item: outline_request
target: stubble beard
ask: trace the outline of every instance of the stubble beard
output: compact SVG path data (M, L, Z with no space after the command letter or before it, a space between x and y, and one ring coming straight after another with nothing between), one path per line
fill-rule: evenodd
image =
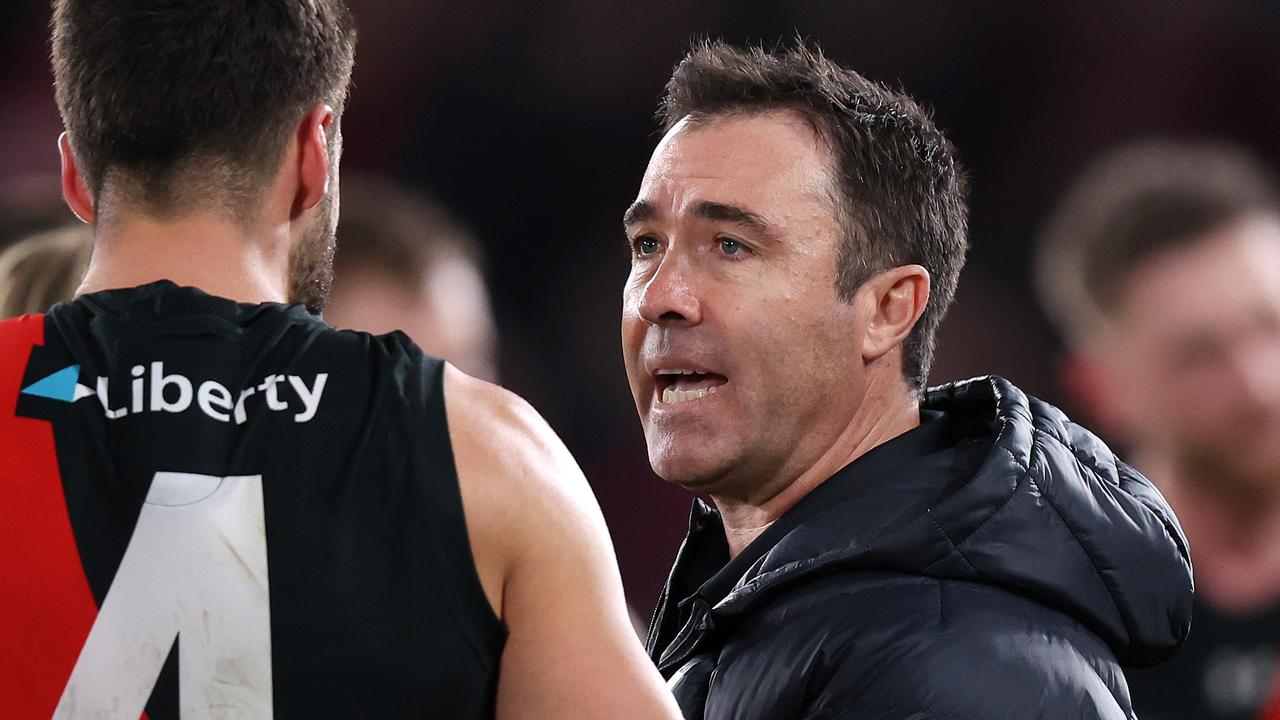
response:
M326 195L313 224L290 250L289 259L289 303L301 303L313 314L320 314L327 303L333 287L333 265L336 246L336 219L333 212L331 195Z

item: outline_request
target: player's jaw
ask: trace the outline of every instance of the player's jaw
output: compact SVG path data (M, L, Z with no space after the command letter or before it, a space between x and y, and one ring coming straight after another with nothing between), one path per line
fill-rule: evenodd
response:
M312 313L320 313L327 304L333 283L333 266L336 244L337 204L333 195L327 195L313 210L314 217L294 242L289 252L288 279L289 285L288 302L304 304Z

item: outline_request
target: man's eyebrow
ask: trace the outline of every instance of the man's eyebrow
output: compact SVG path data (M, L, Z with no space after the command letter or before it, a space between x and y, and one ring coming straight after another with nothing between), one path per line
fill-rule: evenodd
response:
M643 200L638 200L631 205L625 212L623 218L623 223L624 227L629 227L652 219L657 216L657 211L654 205L647 201Z
M699 201L692 206L692 213L701 219L728 222L767 236L773 236L775 229L759 214L738 206L712 201ZM630 206L624 214L623 223L626 228L654 219L660 214L656 206L646 200L638 200Z
M740 207L711 201L700 201L694 205L693 212L696 216L709 220L716 220L728 222L765 234L770 234L773 228L761 215Z

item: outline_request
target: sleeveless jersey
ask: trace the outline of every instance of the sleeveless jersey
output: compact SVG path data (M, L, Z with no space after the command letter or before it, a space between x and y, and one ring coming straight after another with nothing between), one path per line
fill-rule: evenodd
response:
M164 281L135 288L97 293L0 325L0 715L6 718L293 718L491 718L504 629L483 594L468 542L442 397L442 362L424 355L401 333L379 336L333 329L300 306L240 304Z

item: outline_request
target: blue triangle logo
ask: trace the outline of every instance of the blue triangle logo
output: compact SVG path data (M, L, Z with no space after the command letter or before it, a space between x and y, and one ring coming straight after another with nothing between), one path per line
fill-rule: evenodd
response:
M21 390L22 393L66 402L72 402L79 399L77 389L80 365L72 365L53 373Z

